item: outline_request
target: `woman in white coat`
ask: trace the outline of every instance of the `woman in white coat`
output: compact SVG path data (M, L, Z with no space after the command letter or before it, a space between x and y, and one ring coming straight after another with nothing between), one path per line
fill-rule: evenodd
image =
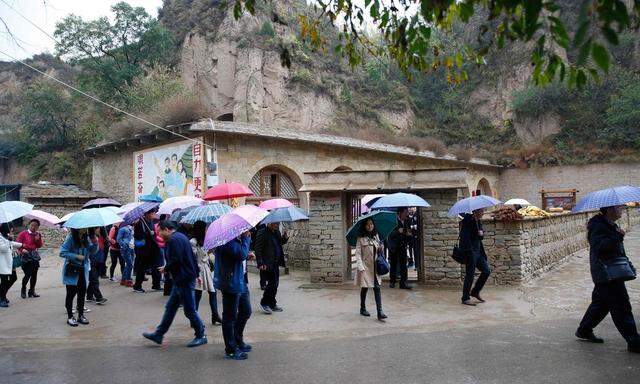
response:
M387 318L382 309L380 285L382 279L377 273L375 268L376 264L375 260L378 252L384 252L383 244L380 239L375 228L374 222L370 219L365 222L362 232L358 238L356 245L356 265L357 269L356 273L355 284L361 288L360 299L360 315L368 317L370 315L366 308L366 297L369 288L373 288L377 312L377 317L380 322Z
M0 307L9 307L9 301L7 297L8 290L17 280L17 275L14 267L13 266L13 250L22 247L22 243L20 243L13 241L12 227L10 227L9 223L2 223L0 226Z
M219 315L217 305L217 294L214 286L211 265L213 265L213 255L202 248L206 231L206 222L198 221L194 224L192 232L193 236L190 240L193 252L196 256L198 261L199 273L195 288L195 300L196 310L198 310L200 301L205 290L209 296L209 302L212 314L212 325L223 324Z

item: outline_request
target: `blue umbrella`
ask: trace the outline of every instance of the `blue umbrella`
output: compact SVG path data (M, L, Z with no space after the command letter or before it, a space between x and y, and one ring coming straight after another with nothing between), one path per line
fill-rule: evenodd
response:
M179 209L177 210L172 213L168 220L171 221L178 223L184 217L191 211L194 209L198 208L198 206L192 206L187 208Z
M369 207L373 210L378 209L388 208L411 207L430 207L429 203L420 197L414 194L402 193L395 193L384 196L380 198L372 205Z
M5 201L0 203L0 223L9 222L24 216L32 211L34 206L31 204L19 201Z
M122 221L120 217L111 210L104 208L90 208L88 209L84 209L73 214L66 220L63 226L69 228L77 229L99 227L104 227Z
M448 217L455 217L462 214L467 213L471 213L478 209L492 207L503 203L501 201L489 196L483 195L479 195L477 196L469 197L461 200L456 203L452 206L448 212Z
M283 208L279 208L274 210L267 216L262 220L261 224L267 224L279 222L291 222L305 220L309 219L305 211L301 209L294 206Z
M136 207L131 210L124 216L123 225L131 225L144 216L148 212L157 209L160 203L154 202L146 202Z
M205 205L201 206L198 206L194 209L190 210L180 221L180 223L189 224L193 224L199 221L204 222L208 224L216 220L221 216L233 210L229 205L218 203L213 203Z
M144 202L155 202L159 203L163 202L163 200L160 196L156 195L148 194L146 195L141 195L138 199L139 201Z
M398 221L396 212L381 211L374 211L358 217L358 219L347 232L346 237L349 245L356 246L358 237L359 237L362 231L362 227L369 218L373 221L376 230L382 241L389 236L389 234L396 228Z
M596 191L588 194L578 202L576 206L573 208L573 212L582 212L596 210L602 208L623 205L633 202L640 202L640 188L632 186L620 186L612 188Z

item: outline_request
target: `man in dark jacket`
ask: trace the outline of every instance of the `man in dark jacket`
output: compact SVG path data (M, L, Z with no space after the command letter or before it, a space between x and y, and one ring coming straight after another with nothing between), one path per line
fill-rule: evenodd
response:
M254 248L258 269L265 274L265 288L263 296L260 303L262 311L266 314L283 311L282 307L278 306L276 298L279 281L279 267L285 267L283 246L288 240L287 234L281 235L279 229L279 223L270 223L265 227L258 231Z
M590 267L592 279L595 285L592 295L592 301L583 318L576 333L577 338L596 343L604 343L603 339L594 336L593 330L606 316L610 312L615 325L618 330L628 343L628 348L630 352L640 353L640 338L633 315L631 306L625 284L623 280L610 281L604 264L609 260L618 259L626 259L634 273L635 269L628 259L623 244L625 233L615 222L621 217L622 207L608 207L601 209L601 213L591 218L587 226L590 249Z
M407 282L408 278L407 261L407 247L410 241L411 234L410 223L408 219L408 207L402 207L397 210L398 225L388 237L389 256L390 268L390 289L395 287L399 267L400 277L400 283L399 287L402 289L413 289Z
M472 296L481 303L486 301L480 297L480 292L483 288L490 274L490 269L488 263L487 256L482 242L484 234L481 220L484 210L479 209L470 214L465 214L460 224L460 230L459 247L461 251L465 253L466 259L466 269L463 287L462 303L466 305L475 306L476 304L470 300ZM478 269L481 273L474 286L471 288L474 278L476 269Z
M217 247L215 251L214 282L215 288L222 292L223 311L222 316L222 327L226 358L236 360L245 360L252 348L249 344L244 343L243 332L247 322L251 315L251 309L246 266L246 261L251 258L250 249L251 238L249 232L245 232L239 237L221 246Z
M136 292L144 293L146 291L142 288L142 284L145 278L146 271L150 269L152 278L152 290L157 291L161 291L161 275L157 268L163 266L161 254L155 238L154 229L155 209L146 213L134 226L134 230L135 252L136 258L134 267L136 276L135 283L133 289Z
M159 223L159 234L166 242L166 266L157 268L161 272L167 271L171 274L173 281L172 291L165 307L165 311L161 322L154 333L143 333L144 337L158 344L162 343L163 336L169 329L178 309L181 303L184 308L184 314L188 318L195 333L195 338L186 346L195 347L208 343L204 331L205 327L195 308L195 301L194 290L196 280L199 276L198 261L192 250L189 240L184 234L177 232L175 224L169 221L164 221Z

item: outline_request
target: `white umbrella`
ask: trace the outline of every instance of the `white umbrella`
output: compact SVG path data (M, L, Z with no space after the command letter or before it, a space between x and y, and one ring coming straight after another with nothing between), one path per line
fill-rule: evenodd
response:
M24 216L32 211L34 205L19 201L5 201L0 203L0 223L4 223L13 221Z
M76 211L72 212L71 212L65 215L61 218L59 220L56 224L60 225L61 224L67 221L72 215L76 213Z
M512 205L529 206L534 205L527 201L528 200L517 198L513 198L515 199L511 199L505 202L504 205Z
M205 202L201 199L196 197L190 196L178 196L169 198L160 203L158 211L158 215L171 215L175 210L188 208L188 207L201 205Z
M43 227L55 228L60 221L60 218L52 214L45 212L41 210L33 210L28 214L24 217L30 220L33 219L37 219Z
M448 212L448 217L455 217L461 214L467 213L471 213L478 209L490 207L502 204L502 202L492 197L484 195L479 195L477 196L469 197L461 200L454 204Z

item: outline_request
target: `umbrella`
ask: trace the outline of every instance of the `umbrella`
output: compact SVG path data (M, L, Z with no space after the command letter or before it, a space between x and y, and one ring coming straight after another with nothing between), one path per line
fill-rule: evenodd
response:
M239 183L231 183L225 183L217 185L209 189L205 194L203 199L208 201L215 200L220 200L233 198L251 196L255 194L247 187Z
M89 208L74 213L68 218L64 224L64 227L76 229L99 227L104 227L122 221L122 219L111 210L103 208Z
M33 210L24 217L30 220L35 218L40 222L42 226L46 227L55 228L60 221L60 218L52 214L39 210Z
M127 211L124 210L123 207L107 206L109 207L104 207L104 208L109 210L115 213L115 214L122 215L126 213Z
M34 205L19 201L5 201L0 203L0 223L10 222L24 216L32 211Z
M374 204L369 207L372 209L392 208L407 207L430 207L429 203L417 195L405 193L396 193L388 195L379 198Z
M582 212L600 209L600 208L623 205L632 202L640 202L640 188L632 186L620 186L612 188L596 191L588 194L579 201L574 208L572 212Z
M189 196L178 196L169 198L160 203L158 212L159 216L163 214L170 215L177 209L182 209L193 206L198 206L203 204L203 200L197 197Z
M225 204L217 203L213 203L202 206L195 207L186 214L180 221L180 223L189 224L193 224L198 221L204 222L208 224L216 220L221 216L232 211L231 207Z
M112 199L108 198L98 198L89 201L83 205L82 209L91 208L98 208L111 206L120 207L122 204Z
M502 202L492 197L484 195L480 195L476 196L470 197L460 200L452 206L448 212L448 217L455 217L461 214L467 213L471 213L478 209L490 207L497 205L502 204Z
M285 208L279 208L272 211L266 218L262 220L261 224L265 224L281 222L291 222L305 220L309 219L306 213L301 209L293 206Z
M278 198L276 199L270 199L262 202L258 207L267 210L271 210L281 208L285 208L293 206L293 203L285 199Z
M215 248L225 244L256 225L269 214L267 211L251 205L244 205L222 216L209 225L205 237L203 249L207 250Z
M123 215L127 213L133 209L145 203L143 202L133 202L124 205L121 207L120 208L120 214L124 214Z
M156 202L146 202L132 209L124 215L123 225L131 225L135 222L141 218L148 212L153 210L157 208L159 204Z
M369 210L373 204L377 202L380 198L385 196L387 195L381 194L374 194L372 195L366 195L361 199L361 203L365 205Z
M171 215L168 220L177 223L191 211L197 208L199 208L199 206L193 206L182 209L179 209L173 212Z
M526 200L525 199L513 198L515 199L511 199L505 202L504 205L519 205L524 207L525 206L531 206L532 204Z
M369 219L373 220L375 228L382 240L387 238L397 225L398 221L396 212L380 211L373 211L373 212L360 216L358 219L347 232L346 237L349 245L356 246L358 237L360 236L361 230L365 222Z
M61 218L59 220L56 224L60 225L67 221L73 214L78 213L76 212L71 212L65 215Z
M160 196L156 195L148 194L146 195L142 195L137 199L141 202L154 202L161 203L163 200Z

